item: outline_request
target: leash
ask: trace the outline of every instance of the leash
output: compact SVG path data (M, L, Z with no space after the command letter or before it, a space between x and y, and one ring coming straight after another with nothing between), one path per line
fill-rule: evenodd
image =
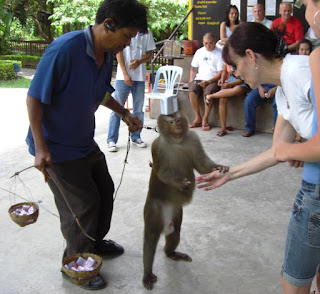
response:
M121 175L119 184L117 188L114 196L113 201L115 201L118 191L121 185L124 173L125 167L128 162L127 160L130 149L130 132L128 132L128 136L127 147L126 155L124 161L124 163Z
M119 184L117 188L114 196L113 201L115 201L117 194L122 182L125 168L126 164L128 164L128 162L127 160L130 149L131 144L130 143L130 132L128 132L128 136L127 147L126 155L124 160L124 164L121 175ZM156 125L156 127L147 126L143 126L143 128L150 130L154 130L155 132L159 133Z
M149 130L153 130L157 133L159 133L157 126L156 127L144 126L142 127Z

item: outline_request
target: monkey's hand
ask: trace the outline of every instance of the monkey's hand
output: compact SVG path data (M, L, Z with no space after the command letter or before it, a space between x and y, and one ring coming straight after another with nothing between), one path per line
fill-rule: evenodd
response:
M228 166L224 166L220 165L216 167L212 170L215 171L216 170L220 172L221 173L225 173L229 171L229 167Z
M131 113L129 113L131 112L127 110L123 112L122 119L127 125L130 133L134 133L136 131L140 129L142 129L143 125L141 120L136 117L136 116Z
M190 191L188 190L192 189L192 183L186 178L184 178L181 183L181 185L180 190L183 191Z
M214 171L208 174L200 175L200 176L196 178L196 184L201 184L197 186L197 188L202 189L206 190L204 191L209 191L214 189L224 184L228 181L230 180L230 173L227 172L223 173L222 173L217 170Z

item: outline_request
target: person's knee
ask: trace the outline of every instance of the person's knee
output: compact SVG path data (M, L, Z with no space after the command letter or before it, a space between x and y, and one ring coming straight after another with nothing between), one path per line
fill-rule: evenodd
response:
M227 105L228 101L228 99L226 98L220 98L219 103L220 104L221 103L223 105Z

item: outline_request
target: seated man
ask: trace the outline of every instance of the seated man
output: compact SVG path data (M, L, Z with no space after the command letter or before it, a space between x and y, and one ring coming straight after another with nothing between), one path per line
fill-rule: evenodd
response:
M203 37L203 47L197 50L191 63L190 79L188 84L189 90L189 97L191 105L195 114L195 120L190 124L190 128L201 127L205 131L209 131L211 128L208 122L208 118L214 102L205 105L205 110L203 118L201 118L200 109L200 104L199 99L208 94L214 93L219 90L218 82L221 77L221 73L223 68L222 54L221 49L215 47L216 41L212 33L206 33Z
M279 12L281 16L273 21L271 27L272 30L277 28L281 29L280 28L284 27L286 34L285 32L284 38L287 43L288 47L288 51L290 52L294 51L295 52L299 42L304 36L304 31L302 23L299 19L293 16L292 15L292 4L289 2L281 2L279 9Z
M242 134L243 137L249 137L255 134L256 114L256 107L265 101L265 99L272 101L273 109L273 126L275 126L277 117L277 108L276 104L275 99L276 86L271 84L263 84L257 88L252 90L247 96L244 103L245 117L246 123L245 128Z

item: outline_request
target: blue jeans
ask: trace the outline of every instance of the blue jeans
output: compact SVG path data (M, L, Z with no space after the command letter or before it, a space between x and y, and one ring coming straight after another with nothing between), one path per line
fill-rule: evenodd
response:
M123 80L116 80L114 96L118 103L124 106L130 92L132 93L133 101L133 114L139 118L143 124L144 120L144 116L143 107L144 101L145 81L133 81L133 85L131 87L126 85ZM119 135L120 120L120 116L113 111L110 116L109 122L109 126L107 142L113 142L117 143ZM141 130L131 133L132 142L136 140L140 137Z
M320 263L320 185L309 183L302 179L302 184L294 203L291 216L288 227L282 275L285 280L292 285L297 286L305 286L311 283L315 273L317 265Z
M255 130L256 120L256 107L265 101L272 101L273 109L273 121L274 125L276 124L277 114L277 109L276 102L274 97L269 99L262 99L259 94L258 88L251 90L248 94L245 99L244 105L245 117L246 122L245 129L246 131L250 132ZM262 84L263 89L264 87L268 92L271 88L275 87L275 85L269 84Z

